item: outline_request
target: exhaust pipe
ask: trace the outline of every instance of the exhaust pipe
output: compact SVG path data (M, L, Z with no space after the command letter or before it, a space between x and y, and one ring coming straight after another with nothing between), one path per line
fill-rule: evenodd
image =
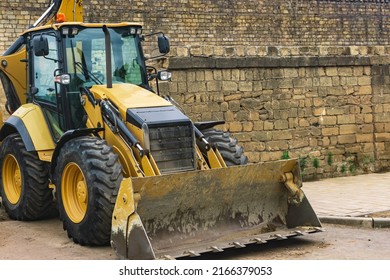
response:
M57 14L58 11L60 6L61 6L62 0L53 0L50 5L49 7L42 15L32 26L32 27L36 27L40 25L44 25L46 23Z
M44 25L51 19L56 15L59 10L62 3L62 0L53 0L50 5L47 9L42 15L31 27L32 28L33 28ZM4 52L3 56L7 56L16 53L25 42L25 39L22 35Z
M104 25L103 28L103 30L105 34L105 43L106 61L106 74L107 88L112 88L112 70L111 51L111 43L109 31L106 25Z

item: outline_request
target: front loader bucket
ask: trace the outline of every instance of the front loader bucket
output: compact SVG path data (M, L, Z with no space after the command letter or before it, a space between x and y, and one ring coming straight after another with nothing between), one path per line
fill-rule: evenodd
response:
M176 258L184 256L195 256L209 252L217 252L234 247L244 247L248 244L261 243L274 239L280 239L320 231L321 225L310 204L300 188L301 184L298 163L295 159L274 162L199 171L141 178L125 179L121 186L113 216L112 237L112 246L120 258L133 259Z

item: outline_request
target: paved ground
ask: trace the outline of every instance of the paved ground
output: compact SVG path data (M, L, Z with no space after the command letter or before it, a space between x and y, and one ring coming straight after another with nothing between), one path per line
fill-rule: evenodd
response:
M303 189L318 216L358 217L363 217L378 212L390 211L390 172L386 173L379 173L346 177L334 178L311 182L304 182Z
M374 213L385 211L390 214L390 172L387 173L328 179L314 182L304 182L303 189L315 211L325 226L326 232L297 238L282 244L271 245L260 248L249 249L241 255L236 254L219 256L223 259L364 259L390 259L388 238L390 231L390 215L386 218L382 229L372 229L374 223L363 216L370 216ZM95 248L78 246L66 237L66 232L62 230L62 223L57 219L33 222L10 221L5 214L2 206L0 212L0 259L106 259L117 259L111 247L101 247ZM336 222L325 220L321 217L335 217ZM363 220L365 226L355 220ZM351 218L354 223L355 227L351 227ZM334 223L342 225L330 225Z

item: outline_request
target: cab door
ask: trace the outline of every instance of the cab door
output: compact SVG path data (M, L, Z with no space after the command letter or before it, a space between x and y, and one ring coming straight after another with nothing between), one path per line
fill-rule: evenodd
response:
M55 140L59 139L64 132L66 127L63 110L61 94L61 85L55 82L55 77L59 75L62 67L59 52L60 43L54 31L38 33L31 35L29 56L30 56L29 74L30 84L30 93L33 103L38 104L41 108L49 124L53 137Z

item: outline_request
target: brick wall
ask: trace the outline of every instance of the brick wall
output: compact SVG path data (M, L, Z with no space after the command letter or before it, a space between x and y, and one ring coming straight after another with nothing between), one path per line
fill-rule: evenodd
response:
M18 0L16 1L6 0L2 0L0 3L0 53L3 53L12 43L17 37L21 33L30 25L34 23L45 10L48 4L48 0L22 1Z
M159 1L146 0L142 1L85 0L85 17L87 22L104 21L141 21L146 32L163 31L171 38L172 50L169 59L162 61L173 73L172 82L161 85L162 91L171 94L194 120L226 120L227 124L220 128L230 130L243 146L251 162L275 160L283 157L300 157L306 178L334 176L390 169L390 75L389 71L390 43L390 0L288 1L231 0L227 1L197 0ZM0 52L4 51L24 28L37 19L48 4L49 0L23 1L4 0L0 4ZM0 103L4 104L4 95L0 94Z
M166 1L145 0L141 1L92 0L86 1L86 5L97 6L102 3L104 9L87 9L87 18L92 21L101 18L108 21L118 20L123 21L133 20L143 22L146 29L152 31L161 30L167 33L173 40L174 46L185 45L249 45L276 46L280 45L295 46L334 45L364 45L369 44L378 45L389 44L390 37L389 33L390 19L389 15L390 1L386 0L340 0L336 1L318 0L297 0L293 1L279 0L268 1L250 0L229 0L225 1L203 0L188 0Z
M143 23L146 32L157 31L164 31L171 37L173 46L268 46L319 46L352 45L389 45L390 33L390 0L297 0L293 1L279 0L268 1L250 0L230 0L226 1L198 0L157 1L153 0L84 0L86 21L92 22L97 21L115 22L120 21L138 21ZM21 32L41 15L47 6L50 0L1 0L0 5L0 28L2 35L0 39L0 51L5 50L16 34Z
M278 160L287 155L301 158L306 178L336 176L389 169L390 163L390 82L389 69L390 55L368 56L346 56L328 55L326 56L247 57L237 58L209 57L183 57L171 58L169 67L173 74L172 82L165 84L162 88L164 92L169 92L174 98L193 119L198 121L217 120L226 120L226 125L219 127L233 133L244 147L251 162ZM362 49L354 48L356 52L367 52L364 46Z

